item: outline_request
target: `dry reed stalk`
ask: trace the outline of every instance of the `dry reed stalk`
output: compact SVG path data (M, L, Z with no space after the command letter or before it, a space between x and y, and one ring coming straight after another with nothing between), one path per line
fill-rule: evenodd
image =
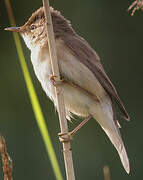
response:
M140 9L141 10L143 11L143 0L136 0L129 6L128 10L129 12L132 8L133 9L131 15L132 17L134 15L135 11Z
M5 140L1 135L0 137L0 153L2 157L3 166L4 180L13 180L12 175L12 170L13 168L12 161L10 157L7 152L7 148L6 145Z
M104 166L103 171L105 180L110 180L110 171L109 166L105 165L107 166Z
M50 56L51 63L53 76L55 77L55 81L60 81L60 76L58 64L56 51L54 35L53 31L53 27L51 17L50 11L49 2L48 0L41 0L43 1L44 11L46 19L47 27L47 35L49 48ZM57 107L59 118L60 126L62 135L63 134L65 134L65 138L68 138L68 127L67 123L65 110L64 99L63 94L62 87L58 86L55 86L55 90L57 102ZM63 150L65 165L67 180L75 180L74 170L73 166L72 153L71 148L70 141L65 142L64 140L63 143Z

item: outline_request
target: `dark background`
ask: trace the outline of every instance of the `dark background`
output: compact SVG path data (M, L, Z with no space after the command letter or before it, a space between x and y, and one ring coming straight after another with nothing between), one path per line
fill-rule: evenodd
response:
M75 135L72 145L75 170L77 180L96 179L100 180L104 179L103 174L103 169L104 165L109 165L111 173L111 180L138 180L143 178L142 170L143 150L142 133L143 119L142 115L143 111L142 95L143 89L142 67L143 65L143 40L142 36L143 28L143 12L140 11L136 12L134 17L131 17L127 10L132 1L127 0L121 1L113 0L109 1L105 0L74 0L70 1L64 0L61 1L55 0L50 2L54 8L60 10L65 17L71 20L73 26L79 34L85 38L99 54L103 65L106 71L111 78L117 89L130 115L131 121L128 123L120 117L120 122L122 127L121 132L129 156L131 167L131 174L127 175L122 166L120 160L116 151L95 120L90 120L86 126L81 129L79 133ZM53 180L55 179L48 156L47 156L44 144L37 126L28 95L23 76L20 66L13 38L11 33L3 31L3 28L9 26L6 8L2 0L0 3L0 91L0 133L5 137L7 144L9 153L14 163L14 171L13 175L15 180L39 180L43 179ZM30 53L22 41L23 47L27 61L47 123L47 124L54 146L62 171L64 175L64 167L61 146L56 135L60 130L57 116L55 113L54 107L43 91L33 72L30 60ZM18 26L23 24L31 14L35 10L41 6L41 0L35 0L31 1L27 0L23 1L11 0L16 20ZM78 121L73 124L69 124L71 130L78 124Z

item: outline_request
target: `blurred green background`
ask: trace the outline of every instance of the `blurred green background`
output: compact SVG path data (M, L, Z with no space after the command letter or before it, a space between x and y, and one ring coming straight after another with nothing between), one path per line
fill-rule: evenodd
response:
M134 180L142 179L142 163L143 159L142 154L143 150L142 135L142 129L143 123L142 118L143 80L142 76L143 56L143 40L142 36L143 26L143 12L137 11L134 17L131 17L127 10L132 1L126 0L122 1L92 0L75 0L69 1L63 0L61 1L55 0L50 2L54 8L61 11L63 15L71 21L73 26L77 32L87 40L98 53L106 71L111 78L117 89L130 115L131 119L129 123L120 118L120 123L122 127L121 132L129 156L131 167L131 174L127 175L122 166L120 160L116 151L95 120L90 120L86 126L81 129L79 133L76 134L72 143L73 155L76 177L77 180L96 179L103 180L103 169L104 165L109 165L112 180ZM11 33L2 30L9 25L9 23L5 6L4 1L1 1L0 6L0 84L0 133L5 137L7 144L9 153L14 162L14 180L29 180L36 180L43 179L53 180L55 179L49 159L46 153L45 147L36 123L21 70L13 38ZM46 96L35 76L30 61L30 53L22 41L23 48L27 61L42 108L47 121L47 124L54 146L62 171L65 177L61 143L58 142L57 133L60 132L58 119L53 105ZM41 6L41 0L35 0L31 1L27 0L23 1L11 0L16 20L18 26L23 24L31 14L35 10ZM80 122L75 120L74 124L68 124L71 130ZM0 165L2 170L2 163Z

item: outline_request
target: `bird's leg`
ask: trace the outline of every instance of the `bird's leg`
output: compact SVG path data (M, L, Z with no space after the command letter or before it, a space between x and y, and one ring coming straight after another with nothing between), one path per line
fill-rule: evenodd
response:
M82 127L88 122L91 117L91 115L90 115L82 121L77 127L70 132L66 133L58 133L59 139L61 142L68 142L72 140L72 136Z
M51 74L50 79L51 81L54 86L57 86L62 84L64 80L62 79L57 81L55 78L58 76L52 75Z
M90 120L92 116L90 115L84 119L79 125L70 132L71 136L72 136L82 127Z

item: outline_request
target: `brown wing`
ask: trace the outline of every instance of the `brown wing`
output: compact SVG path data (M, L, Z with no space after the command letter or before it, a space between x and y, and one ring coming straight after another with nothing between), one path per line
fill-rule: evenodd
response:
M97 54L96 53L84 39L77 35L71 36L65 34L62 38L65 43L66 46L70 49L74 56L76 56L78 60L89 68L96 77L100 83L112 99L114 99L118 105L119 108L123 115L125 119L129 120L129 117L127 111L126 111L122 102L118 95L116 90L114 86L107 75L106 74L100 62L100 60Z

